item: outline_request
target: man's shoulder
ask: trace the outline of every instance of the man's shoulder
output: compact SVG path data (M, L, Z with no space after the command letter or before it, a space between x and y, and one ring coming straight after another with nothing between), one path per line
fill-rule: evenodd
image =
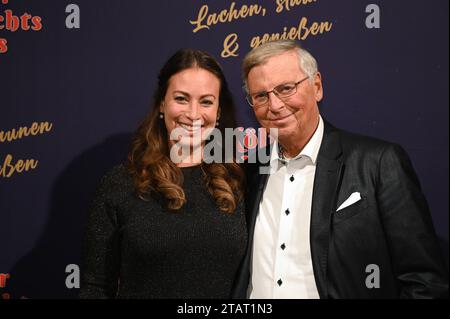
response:
M349 131L337 128L333 128L331 133L338 134L342 149L344 153L352 151L357 151L373 153L382 153L388 150L393 150L402 149L400 145L394 142L389 141L379 138Z
M341 152L339 152L342 161L347 167L351 167L355 170L361 169L367 172L371 171L376 173L380 169L387 168L393 170L408 170L409 175L413 174L412 164L409 156L402 146L396 143L373 137L338 129L334 129L333 131L329 131L327 147L332 147L331 144L338 142Z

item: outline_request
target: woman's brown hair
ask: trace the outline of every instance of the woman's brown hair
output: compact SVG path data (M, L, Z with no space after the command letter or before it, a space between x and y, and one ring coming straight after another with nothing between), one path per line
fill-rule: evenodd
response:
M179 210L187 201L182 187L183 183L183 175L180 168L171 161L169 154L168 134L164 121L159 118L159 107L164 99L169 85L169 81L172 76L184 70L195 67L207 70L216 76L220 80L219 105L220 119L218 127L224 137L225 128L233 128L237 127L234 115L234 106L233 99L223 72L216 60L206 52L189 49L183 49L176 52L165 64L158 75L158 85L153 98L153 108L149 115L145 118L136 132L128 158L129 170L132 175L138 196L144 200L148 200L152 192L159 194L165 199L168 210ZM205 183L209 192L216 201L219 210L228 213L233 213L243 196L244 172L234 159L232 163L227 162L206 164L202 163Z

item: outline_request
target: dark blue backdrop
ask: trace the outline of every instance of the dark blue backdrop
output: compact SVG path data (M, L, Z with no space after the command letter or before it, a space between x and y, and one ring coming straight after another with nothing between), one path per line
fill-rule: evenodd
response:
M81 29L69 30L65 25L67 1L32 0L10 0L9 5L0 5L0 16L7 7L19 15L26 12L43 17L43 30L11 33L0 29L0 37L8 40L9 52L0 55L0 132L46 120L54 124L52 131L45 134L0 144L0 166L8 153L15 159L35 158L40 162L35 170L6 178L0 175L0 272L10 276L0 294L8 293L10 297L75 297L78 290L65 288L66 265L80 263L80 244L88 205L99 179L109 167L122 160L126 155L131 134L148 111L158 71L166 59L180 47L193 47L208 51L217 57L224 68L239 109L238 114L240 125L257 127L252 111L245 103L241 89L240 63L253 36L282 31L284 26L297 26L302 16L317 21L329 21L333 23L331 31L315 37L310 36L302 43L317 57L324 81L325 98L321 106L322 115L336 126L352 131L393 141L402 145L410 155L430 205L436 229L448 257L448 134L448 55L448 1L320 0L275 15L276 0L236 1L236 6L258 3L267 8L266 17L253 17L215 25L194 34L189 20L195 20L201 5L208 4L212 13L230 7L230 1L218 1L74 0L81 8ZM225 37L234 32L239 35L239 57L225 59L220 57ZM367 29L365 7L374 2L381 7L381 29Z

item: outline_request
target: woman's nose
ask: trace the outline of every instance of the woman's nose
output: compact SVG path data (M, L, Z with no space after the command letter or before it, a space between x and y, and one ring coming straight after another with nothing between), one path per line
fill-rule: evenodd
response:
M190 105L190 107L187 113L187 115L189 118L189 119L193 121L196 120L200 119L200 114L199 103L194 101Z

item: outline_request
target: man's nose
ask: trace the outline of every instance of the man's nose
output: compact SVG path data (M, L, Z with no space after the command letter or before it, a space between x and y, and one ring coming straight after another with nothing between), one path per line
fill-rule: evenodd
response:
M282 108L284 107L284 103L281 99L276 96L274 92L270 92L269 94L268 92L268 103L270 111L277 112Z

